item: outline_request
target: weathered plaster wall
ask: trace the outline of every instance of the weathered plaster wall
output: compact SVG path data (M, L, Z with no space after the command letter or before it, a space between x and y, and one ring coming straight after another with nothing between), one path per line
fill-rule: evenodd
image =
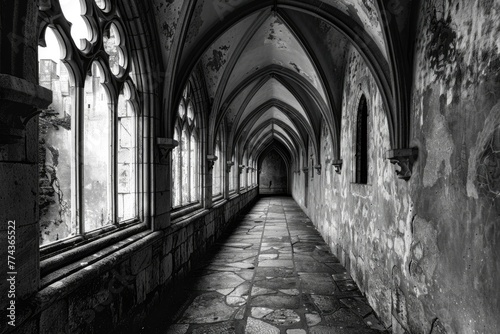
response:
M500 4L492 1L425 1L421 9L415 53L412 116L412 146L419 146L419 157L409 182L398 180L393 167L384 157L389 147L388 127L380 96L373 79L359 55L353 52L347 69L342 112L342 156L344 164L341 176L336 174L329 162L331 140L324 128L321 143L322 174L308 180L308 208L303 205L304 174L294 174L294 196L313 220L333 250L350 270L351 274L387 326L392 326L393 333L495 333L500 327L498 312L500 308L500 259L499 254L500 176L500 55L498 51L500 24L496 17ZM361 91L367 96L369 112L369 185L353 184L353 160L356 111Z
M332 141L324 124L322 128L321 145L321 174L317 175L309 161L309 171L298 176L301 180L294 190L294 196L314 222L332 249L349 269L353 277L387 326L391 326L392 269L399 266L409 244L409 238L407 234L412 218L408 216L411 209L406 183L397 181L392 165L384 157L386 151L390 148L387 123L380 94L368 69L357 52L352 50L347 69L342 110L342 156L344 164L341 176L336 174L331 163ZM369 158L369 170L368 185L354 184L354 150L356 119L359 101L363 93L368 100ZM304 199L297 198L302 194L305 176L308 180L307 208L304 205Z
M500 230L499 181L500 169L498 149L500 126L500 24L498 17L500 3L496 1L428 1L422 7L416 53L412 122L415 142L420 148L421 152L414 179L411 183L411 195L415 204L415 217L413 223L414 241L410 250L407 269L401 272L409 282L408 286L429 312L440 318L446 328L461 333L494 333L500 328L500 260L499 256Z
M259 194L284 194L288 193L288 177L287 170L285 162L281 156L275 151L271 151L264 159L262 162L260 177L259 182Z

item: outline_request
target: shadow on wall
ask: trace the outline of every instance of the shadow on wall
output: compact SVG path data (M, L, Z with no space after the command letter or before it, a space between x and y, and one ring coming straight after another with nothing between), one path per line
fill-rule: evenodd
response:
M259 178L259 193L262 195L277 195L288 194L288 175L286 163L280 155L275 151L271 151L262 161L260 177Z

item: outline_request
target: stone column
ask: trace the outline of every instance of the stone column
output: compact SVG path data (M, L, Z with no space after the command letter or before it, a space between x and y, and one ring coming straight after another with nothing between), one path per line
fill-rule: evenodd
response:
M0 0L0 173L0 308L4 311L13 299L18 310L21 301L36 292L39 287L39 251L38 198L38 110L48 107L52 100L52 92L38 85L37 44L37 26L38 2L21 0ZM11 286L6 276L15 276L16 298L7 298ZM0 333L6 322L5 318L0 327ZM8 253L7 245L13 246ZM12 256L8 264L8 255Z
M230 178L233 178L233 185L234 183L234 174L232 170L233 165L234 167L234 162L232 161L227 161L226 163L225 170L226 168L224 187L224 196L227 200L229 198L230 188L229 184L230 182Z
M169 227L171 223L170 213L172 204L172 180L171 176L172 168L172 162L171 151L180 144L172 138L164 138L158 137L156 141L157 151L159 153L159 157L155 161L155 201L154 210L155 216L152 226L153 230L160 230Z

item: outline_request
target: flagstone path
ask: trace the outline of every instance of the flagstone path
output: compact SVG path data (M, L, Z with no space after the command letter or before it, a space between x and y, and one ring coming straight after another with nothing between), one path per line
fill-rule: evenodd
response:
M203 333L223 334L228 333L268 334L373 333L386 333L385 327L381 324L349 275L330 250L311 222L291 197L265 197L260 200L239 222L230 235L213 249L204 265L193 271L190 279L184 286L175 310L160 316L146 323L141 333L168 334Z

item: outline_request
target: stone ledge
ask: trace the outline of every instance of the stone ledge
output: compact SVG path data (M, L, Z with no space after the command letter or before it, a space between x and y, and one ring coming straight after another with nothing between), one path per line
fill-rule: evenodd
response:
M67 249L62 252L53 254L53 256L48 255L47 258L42 260L40 264L41 280L41 286L48 285L64 276L68 275L68 268L78 262L82 262L87 257L101 253L100 257L93 257L95 262L117 250L113 247L121 244L122 248L127 247L126 240L130 244L136 241L137 236L148 235L150 232L145 224L137 224L128 227L120 231L111 231L111 234L104 236L86 244L78 245L73 245L71 249ZM80 268L73 268L72 272L82 269Z
M6 74L0 74L0 100L27 105L37 108L45 108L52 103L52 91L46 88L27 81L23 79Z

